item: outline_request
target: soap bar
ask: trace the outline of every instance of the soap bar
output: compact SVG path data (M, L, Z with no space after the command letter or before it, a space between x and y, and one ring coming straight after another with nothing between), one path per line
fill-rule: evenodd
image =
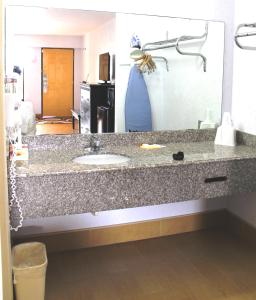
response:
M145 149L159 149L167 146L156 144L142 144L140 147L140 148Z

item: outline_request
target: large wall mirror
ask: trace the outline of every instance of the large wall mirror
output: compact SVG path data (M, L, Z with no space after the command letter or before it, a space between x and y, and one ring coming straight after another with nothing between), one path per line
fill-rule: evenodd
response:
M36 134L55 134L105 132L148 131L190 129L202 128L201 120L211 127L217 125L221 117L224 42L224 22L131 14L76 10L14 6L6 6L6 82L11 82L13 77L17 82L15 87L17 96L25 102L32 103L37 119ZM5 93L12 92L9 85Z

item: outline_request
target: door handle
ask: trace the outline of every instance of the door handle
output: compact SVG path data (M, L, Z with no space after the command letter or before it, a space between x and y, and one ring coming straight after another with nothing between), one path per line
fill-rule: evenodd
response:
M43 93L47 93L48 91L48 78L46 74L44 72L43 77L43 83L42 81L43 87Z

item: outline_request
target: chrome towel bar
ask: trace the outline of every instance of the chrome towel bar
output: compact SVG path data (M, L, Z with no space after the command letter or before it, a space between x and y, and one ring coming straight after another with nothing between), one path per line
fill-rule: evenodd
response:
M252 32L239 33L239 30L244 27L249 28L256 28L256 23L241 23L243 24L239 24L236 30L234 40L235 38L235 42L238 47L244 50L256 50L256 46L245 46L240 43L238 39L240 38L252 36L256 36L256 31Z

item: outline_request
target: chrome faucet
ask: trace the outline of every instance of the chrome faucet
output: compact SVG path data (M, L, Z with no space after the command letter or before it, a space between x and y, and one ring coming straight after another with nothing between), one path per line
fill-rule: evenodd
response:
M98 152L100 151L102 147L101 148L101 144L100 140L93 139L91 142L91 146L90 144L91 150L93 152Z
M100 153L103 148L104 150L104 148L101 143L100 139L97 137L92 135L90 138L89 145L86 147L84 149L87 155L88 154L95 154Z
M85 150L88 154L92 153L96 154L94 153L99 153L102 148L103 150L103 147L101 145L101 141L98 139L94 137L91 137L90 143L88 148L87 146L85 149Z

